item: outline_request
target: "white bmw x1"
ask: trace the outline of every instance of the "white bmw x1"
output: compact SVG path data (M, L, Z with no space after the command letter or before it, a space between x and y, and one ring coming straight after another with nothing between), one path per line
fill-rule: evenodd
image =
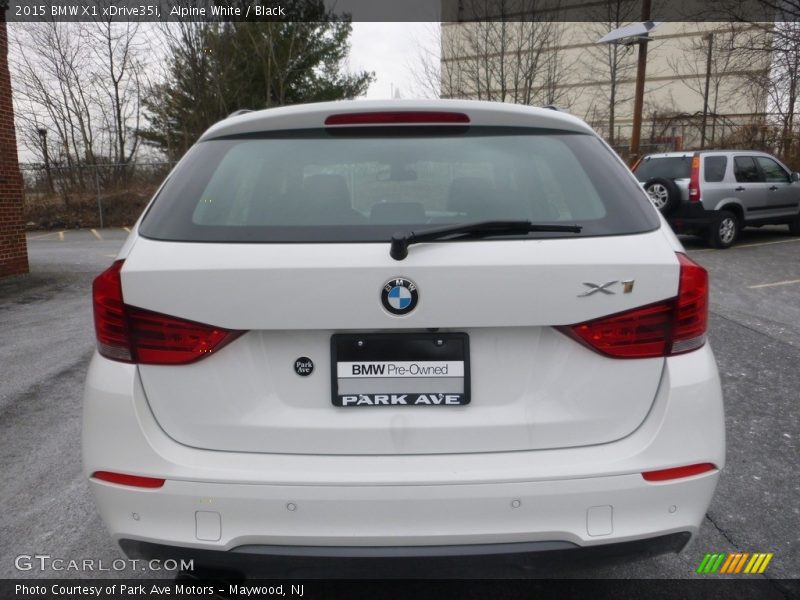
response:
M725 461L723 406L717 368L707 341L708 273L690 259L622 161L583 121L555 110L468 101L360 101L297 106L231 116L210 128L170 173L109 269L94 281L93 296L97 344L85 388L83 461L103 519L115 541L131 556L191 556L213 565L252 556L420 556L620 547L637 543L677 552L698 532Z

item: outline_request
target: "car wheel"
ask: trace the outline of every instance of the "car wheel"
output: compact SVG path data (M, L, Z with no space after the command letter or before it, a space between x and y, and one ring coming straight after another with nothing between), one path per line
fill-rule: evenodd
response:
M654 178L649 180L645 183L644 188L653 204L662 214L666 215L675 210L680 202L681 195L678 186L671 180L663 178Z
M790 234L796 236L800 236L800 213L788 224Z
M708 232L708 244L715 248L722 249L728 248L735 242L738 237L740 229L739 221L736 215L728 211L721 211L717 218L711 226Z

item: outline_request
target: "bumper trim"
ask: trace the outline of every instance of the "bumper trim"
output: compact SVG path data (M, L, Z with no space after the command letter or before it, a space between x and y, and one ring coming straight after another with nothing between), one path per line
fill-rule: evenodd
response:
M129 558L146 559L179 559L194 560L196 565L206 568L218 568L249 571L256 566L265 564L274 565L274 560L280 558L300 560L305 559L393 558L479 556L526 554L537 553L537 560L553 559L557 564L566 561L622 558L634 555L641 558L682 551L691 539L691 532L679 532L670 534L637 540L587 546L579 546L570 542L556 541L436 546L374 546L368 547L245 545L226 551L209 550L159 544L130 539L119 539L120 547Z
M458 556L474 556L567 550L579 548L578 544L562 541L540 541L538 542L526 542L483 544L425 546L288 546L264 545L243 545L230 550L235 553L271 556L290 556L362 558Z

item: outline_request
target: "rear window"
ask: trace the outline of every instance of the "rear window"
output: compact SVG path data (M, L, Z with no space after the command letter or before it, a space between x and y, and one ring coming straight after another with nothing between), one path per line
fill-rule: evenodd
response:
M540 223L582 224L582 236L633 233L656 229L660 222L637 187L601 141L592 135L516 128L456 127L369 128L298 130L208 140L194 146L171 175L139 227L142 235L155 239L177 241L260 242L315 242L388 241L394 232L489 220L528 220ZM532 237L577 237L573 234L536 233Z
M654 178L662 178L671 180L678 179L686 179L690 178L692 155L686 155L678 157L645 157L638 165L634 173L637 178L640 182L646 182Z

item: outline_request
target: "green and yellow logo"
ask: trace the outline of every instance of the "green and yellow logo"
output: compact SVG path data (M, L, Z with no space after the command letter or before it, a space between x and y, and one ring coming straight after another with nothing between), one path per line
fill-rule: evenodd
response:
M740 552L736 553L706 553L696 570L697 574L759 574L764 573L773 556L773 553L757 553Z

